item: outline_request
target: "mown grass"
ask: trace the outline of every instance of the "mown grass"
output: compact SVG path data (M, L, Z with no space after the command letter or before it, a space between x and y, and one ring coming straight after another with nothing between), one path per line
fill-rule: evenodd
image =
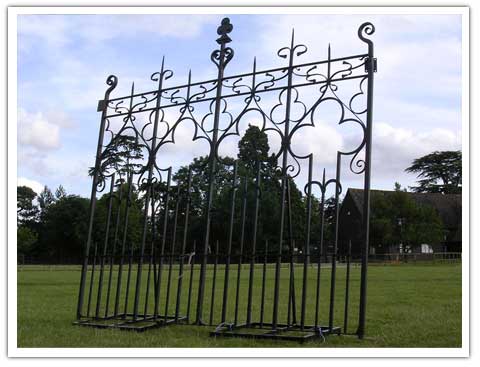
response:
M72 266L22 266L18 272L18 341L18 347L461 347L461 264L408 265L369 266L369 273L366 339L360 340L351 335L328 336L324 344L318 339L301 344L292 341L215 338L208 336L215 326L172 325L140 333L111 329L98 329L71 325L74 320L80 274L79 268ZM349 333L355 333L358 315L359 268L354 266L351 273L349 320ZM343 326L345 268L339 267L337 274L337 285L335 295L335 325ZM326 324L328 320L330 269L324 268L321 274L322 279L320 317L322 324ZM312 324L314 319L316 267L309 270L306 322ZM219 267L217 274L213 325L219 324L223 284L223 268ZM270 264L267 271L265 321L271 320L272 308L274 269ZM289 268L282 268L281 302L279 306L280 320L285 319L287 311ZM247 301L248 272L245 264L240 280L241 290L239 308L240 321L244 320ZM253 321L258 321L261 287L261 266L255 268ZM213 271L209 269L207 273L204 319L208 322ZM234 307L236 275L231 271L228 314L232 318ZM297 308L298 316L300 311L302 267L298 266L295 273ZM185 314L190 273L185 272L180 313ZM177 270L173 267L170 314L174 312L176 296ZM192 319L195 314L196 285L194 280L192 307ZM167 289L162 288L163 300ZM154 306L150 298L148 308ZM165 280L169 273L165 271L163 275ZM141 298L142 309L146 299ZM114 271L113 280L115 285L116 275ZM105 308L102 302L101 314ZM198 279L198 269L194 279ZM161 310L166 306L162 303Z

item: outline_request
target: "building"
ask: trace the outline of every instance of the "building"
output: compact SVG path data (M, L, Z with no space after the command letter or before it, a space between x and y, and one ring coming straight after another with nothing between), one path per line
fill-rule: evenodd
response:
M417 248L409 251L421 253L440 252L461 252L462 248L462 198L461 194L421 193L406 192L405 194L414 201L415 204L433 207L437 212L443 223L444 231L444 240L440 243L423 244ZM352 254L357 255L361 254L362 242L362 217L364 190L360 189L348 189L345 197L341 205L339 216L339 251L345 253L350 241L352 248ZM380 243L373 243L370 240L370 253L398 253L404 251L402 243L385 246ZM375 202L374 198L379 195L387 196L392 194L396 191L371 190L371 214L374 215L375 211ZM393 218L401 228L401 224L402 218Z

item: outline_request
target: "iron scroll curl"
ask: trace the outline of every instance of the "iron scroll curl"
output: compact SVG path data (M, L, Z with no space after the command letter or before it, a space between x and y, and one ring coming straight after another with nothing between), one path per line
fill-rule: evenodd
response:
M370 36L374 34L375 32L375 26L370 22L366 22L362 24L361 24L358 30L358 36L362 41L366 43L370 46L373 46L373 41L365 36L365 35Z

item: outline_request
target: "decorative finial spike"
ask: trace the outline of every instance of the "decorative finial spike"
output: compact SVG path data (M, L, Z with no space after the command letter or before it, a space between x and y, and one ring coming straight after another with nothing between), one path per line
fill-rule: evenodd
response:
M293 50L294 45L295 31L293 27L292 30L291 43L291 47Z
M222 19L221 24L217 29L217 34L221 36L216 40L220 45L225 44L231 42L230 38L227 34L231 32L233 30L233 26L230 22L230 18L226 17Z

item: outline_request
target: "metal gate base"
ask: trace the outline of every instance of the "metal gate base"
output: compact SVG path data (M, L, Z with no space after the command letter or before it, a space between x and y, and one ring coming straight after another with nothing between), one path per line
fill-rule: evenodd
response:
M218 327L216 330L211 332L209 336L220 337L239 337L257 339L274 339L296 341L304 343L304 341L315 338L322 338L326 335L331 334L341 335L341 327L336 327L330 328L326 326L304 326L303 330L297 325L277 324L276 330L273 329L273 325L269 323L252 323L249 325L245 324L236 326L227 325Z
M149 329L167 326L167 325L184 321L188 318L184 316L179 317L171 316L157 316L155 319L153 315L147 315L145 318L144 315L138 315L136 320L133 320L133 314L127 314L125 318L124 315L120 315L114 318L114 317L98 319L92 318L79 320L72 323L75 325L99 328L115 328L125 330L130 330L139 332L143 332Z

